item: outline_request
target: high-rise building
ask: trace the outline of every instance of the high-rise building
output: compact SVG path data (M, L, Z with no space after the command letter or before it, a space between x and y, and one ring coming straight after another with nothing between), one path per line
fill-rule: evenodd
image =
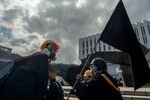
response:
M145 47L150 48L150 21L145 20L142 22L137 22L136 24L132 24L133 28L140 43L144 45Z

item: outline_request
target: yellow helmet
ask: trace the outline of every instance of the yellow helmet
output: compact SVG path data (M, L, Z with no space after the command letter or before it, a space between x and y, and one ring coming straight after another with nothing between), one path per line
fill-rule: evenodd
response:
M84 77L92 77L93 75L91 71L92 70L86 70L84 74Z
M55 49L57 52L59 48L60 50L60 45L58 45L55 41L51 40L47 40L45 41L41 44L40 48L41 52L45 47L46 49L47 44L51 44Z
M48 74L49 78L54 79L55 79L57 75L56 71L52 70L53 71L49 71Z

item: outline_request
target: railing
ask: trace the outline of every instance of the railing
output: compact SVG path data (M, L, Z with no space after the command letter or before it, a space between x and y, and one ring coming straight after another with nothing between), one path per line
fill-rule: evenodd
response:
M122 95L124 100L150 100L150 87L145 88L141 88L135 91L134 90L132 87L120 87L121 93ZM64 91L65 95L65 100L67 99L69 92L72 88L71 86L63 86ZM71 95L69 99L70 100L79 100L75 95Z

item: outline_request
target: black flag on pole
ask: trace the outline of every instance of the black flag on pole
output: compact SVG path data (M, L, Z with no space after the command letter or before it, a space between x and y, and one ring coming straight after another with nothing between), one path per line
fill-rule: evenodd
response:
M134 84L134 89L138 89L139 88L148 82L149 82L150 78L150 70L146 60L139 43L137 39L136 34L135 34L131 24L124 6L122 0L120 0L112 15L107 24L99 39L108 44L112 46L129 54L130 55L132 70Z

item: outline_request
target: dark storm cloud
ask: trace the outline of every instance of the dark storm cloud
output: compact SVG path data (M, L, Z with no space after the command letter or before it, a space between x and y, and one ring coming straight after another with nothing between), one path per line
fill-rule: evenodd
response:
M48 31L50 27L48 24L50 23L48 21L44 19L39 16L33 16L30 18L24 18L24 21L27 22L27 26L24 26L24 27L28 32L33 33L33 32L44 33L48 32Z
M39 38L35 35L30 35L28 36L29 40L33 40Z
M139 21L146 20L150 20L150 5L149 7L150 3L150 0L129 0L125 2L124 1L126 9L131 21L131 22L135 23Z
M13 39L13 41L12 39L10 43L12 47L13 46L18 46L18 47L23 45L28 44L28 41L27 41L23 39Z
M12 35L12 30L13 29L2 26L0 26L0 33L3 33L3 37L8 37L6 38L11 39L15 37Z
M24 15L23 14L21 9L17 7L18 8L14 9L4 10L2 20L10 23L12 22L20 16Z
M78 58L76 55L77 55L76 50L76 46L74 45L75 46L71 46L63 47L61 50L61 52L57 54L57 59L60 63L61 62L69 64L70 62L70 64L73 63L71 64L75 63Z

